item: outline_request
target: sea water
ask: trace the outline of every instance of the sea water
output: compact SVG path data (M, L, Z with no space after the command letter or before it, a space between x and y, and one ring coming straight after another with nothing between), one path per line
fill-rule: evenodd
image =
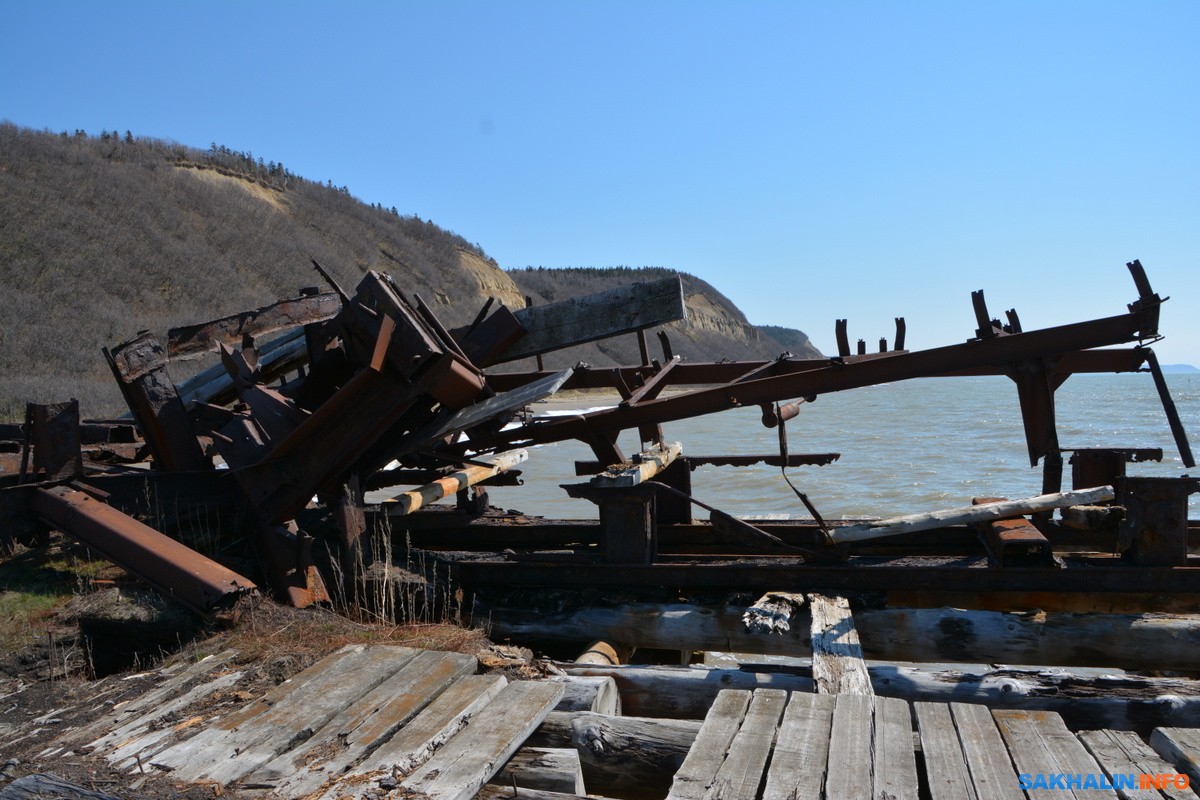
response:
M970 505L972 497L1026 497L1041 494L1041 467L1030 467L1015 385L1004 377L963 377L912 380L819 396L815 402L802 404L799 416L787 423L788 444L791 454L833 452L842 454L832 465L792 467L787 474L827 519L885 517ZM1163 461L1128 465L1129 475L1177 477L1186 473L1149 374L1074 375L1056 392L1056 413L1060 445L1064 448L1087 447L1162 448ZM596 518L596 508L591 502L569 499L560 485L585 480L574 476L574 461L595 458L584 444L573 441L530 447L528 461L520 466L524 486L489 489L493 505L553 518ZM780 514L806 518L805 509L786 484L779 468L758 465L744 468L702 466L692 474L694 497L738 517ZM663 425L668 440L681 442L684 454L711 455L779 453L778 433L761 425L759 408L752 406ZM1200 454L1200 374L1167 375L1167 381L1184 425ZM604 404L602 399L587 398L572 402L557 401L533 407L536 413L577 414ZM636 432L624 432L619 443L626 455L637 451ZM1200 495L1190 497L1189 518L1200 518ZM1070 488L1070 464L1064 466L1064 488Z

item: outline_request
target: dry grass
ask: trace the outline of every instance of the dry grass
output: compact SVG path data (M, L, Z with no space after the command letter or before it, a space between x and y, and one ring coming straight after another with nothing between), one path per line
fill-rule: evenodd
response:
M387 644L434 650L450 651L473 655L489 643L483 633L447 622L395 624L357 622L326 608L294 609L261 597L245 599L239 609L239 621L235 627L199 642L186 651L187 655L197 657L230 649L238 651L237 662L279 666L276 680L282 680L341 647L356 644Z

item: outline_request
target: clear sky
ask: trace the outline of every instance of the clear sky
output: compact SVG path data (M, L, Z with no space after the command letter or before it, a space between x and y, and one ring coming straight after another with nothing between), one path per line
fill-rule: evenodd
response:
M787 3L381 2L0 2L0 117L31 128L131 131L204 148L214 142L280 162L303 176L344 186L360 198L428 218L478 243L503 266L663 266L695 273L729 295L754 322L802 327L825 352L835 351L833 320L847 316L851 338L892 337L893 316L906 315L910 350L964 341L975 328L969 291L984 288L993 315L1015 306L1028 329L1120 313L1136 294L1123 264L1140 257L1156 290L1173 298L1164 308L1161 361L1200 362L1200 2L793 2Z

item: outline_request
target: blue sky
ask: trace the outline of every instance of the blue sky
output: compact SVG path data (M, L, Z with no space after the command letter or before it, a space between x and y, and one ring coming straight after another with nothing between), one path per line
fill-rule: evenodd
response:
M478 243L503 266L664 266L695 273L731 297L754 322L802 327L825 352L834 351L833 320L847 316L851 338L891 337L894 316L906 316L911 350L965 340L975 328L969 292L983 287L994 316L1014 306L1028 329L1120 313L1136 294L1122 264L1140 257L1165 304L1161 360L1200 362L1200 2L480 3L0 2L0 117L32 128L130 131L201 147L215 142L281 162L306 177L347 186L356 197L428 218Z

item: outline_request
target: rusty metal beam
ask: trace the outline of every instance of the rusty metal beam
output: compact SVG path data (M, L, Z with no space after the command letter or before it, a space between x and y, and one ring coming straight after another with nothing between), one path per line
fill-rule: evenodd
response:
M167 355L173 359L184 359L197 357L207 352L216 352L221 344L231 347L240 344L245 336L256 337L334 318L340 313L342 306L341 298L332 292L282 300L270 305L200 324L173 328L168 331Z
M167 355L159 341L147 331L142 331L137 337L112 349L104 348L103 352L133 415L142 431L158 468L169 471L189 471L210 469L212 465L199 445L182 401L167 372Z
M953 371L1001 365L1126 342L1157 334L1158 306L1152 304L1127 314L1017 334L995 336L929 350L883 354L849 363L833 363L800 372L710 388L641 403L635 406L600 411L578 417L570 417L507 431L489 444L502 448L528 442L547 442L575 438L588 441L604 431L609 433L648 424L666 422L747 405L758 405L789 397L808 396L921 377L929 377Z
M81 476L83 472L79 408L77 400L73 399L67 402L54 404L28 404L27 415L29 422L29 441L33 451L32 456L33 471L37 481L61 481Z
M33 510L50 524L148 582L164 595L202 613L228 606L237 597L256 588L252 581L79 490L68 487L38 488L32 495Z

